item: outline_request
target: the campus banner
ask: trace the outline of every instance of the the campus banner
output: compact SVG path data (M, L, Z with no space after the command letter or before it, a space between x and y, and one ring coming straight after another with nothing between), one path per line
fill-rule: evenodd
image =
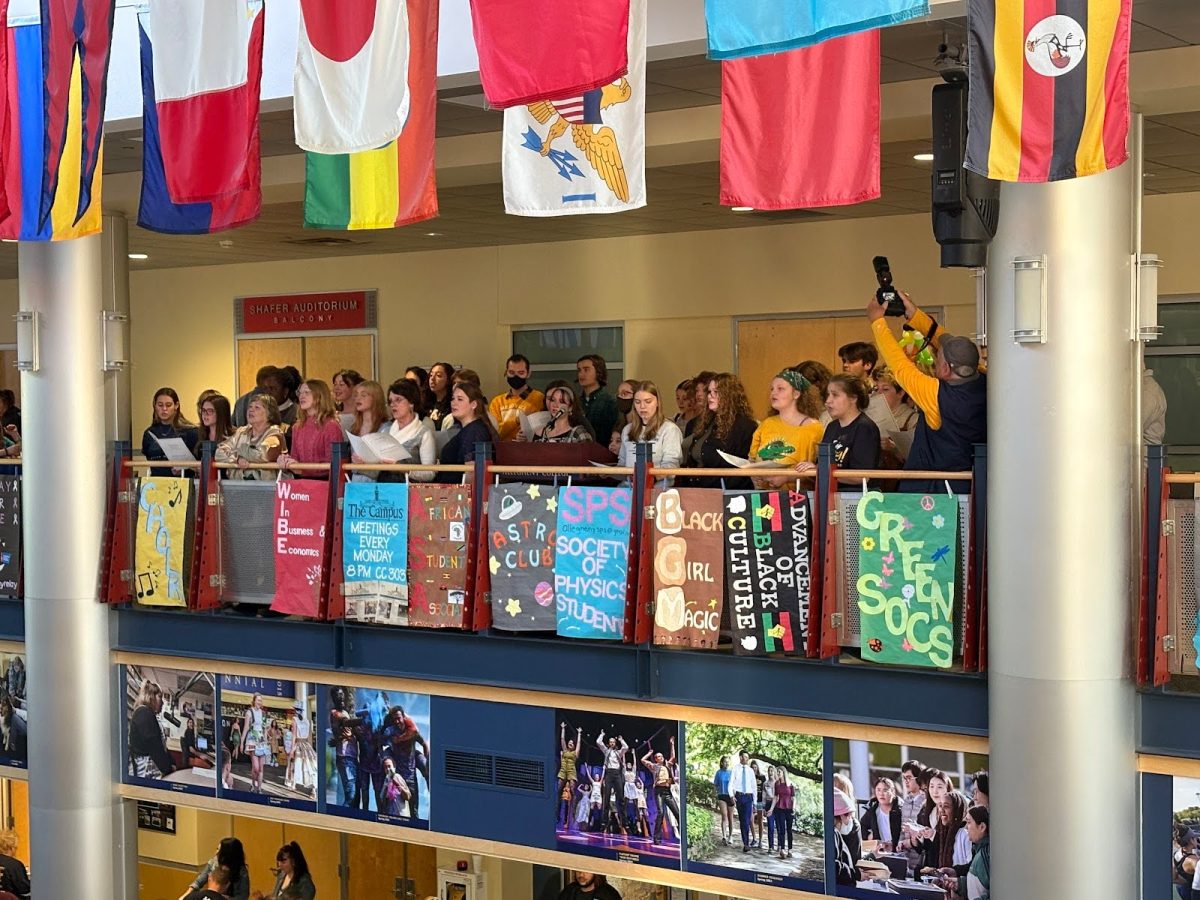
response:
M684 762L677 721L559 709L556 714L553 742L558 763L555 798L555 838L558 850L577 854L669 868L679 868L683 833L680 774Z
M179 792L215 795L217 784L217 753L215 733L215 675L209 672L131 665L123 667L127 729L124 736L124 782Z
M154 606L187 607L186 537L189 521L189 504L192 482L189 478L150 476L142 479L139 486L137 519L134 544L135 552L134 584L138 604Z
M463 485L413 484L409 487L409 557L410 577L408 618L411 626L441 628L461 628L465 626L465 610L470 502L470 490Z
M554 631L557 623L554 584L555 541L558 501L553 489L543 485L516 483L494 485L490 492L487 524L491 583L492 628L508 631Z
M430 817L430 767L432 763L430 724L430 696L381 688L323 686L318 689L328 698L328 724L324 731L326 786L326 811L331 814L398 825L428 829Z
M275 593L270 608L277 612L314 618L319 616L329 486L329 482L313 479L280 480L276 485L274 542L275 558Z
M715 648L719 639L724 597L724 555L722 494L715 490L690 488L678 489L672 488L660 492L655 499L653 566L655 611L654 640L655 644L707 649Z
M779 490L773 491L727 492L724 496L726 569L735 652L746 655L804 654L807 640L811 569L811 522L807 495L801 492Z
M315 747L316 696L314 684L252 676L220 675L219 680L220 730L223 754L220 781L220 795L226 798L315 811L318 773L318 759Z
M632 489L569 485L558 490L556 552L554 567L558 635L622 641L624 635L632 503Z
M351 483L346 485L343 501L342 554L343 580L347 620L400 626L408 624L408 527L409 485L401 483Z
M20 585L21 557L21 478L14 476L0 476L0 595L17 596Z
M0 654L0 709L0 764L21 768L28 767L28 702L26 694L26 667L24 654Z
M952 664L955 643L954 624L958 576L958 499L942 494L887 494L871 491L864 494L856 509L859 537L857 590L863 660L872 662L944 668Z

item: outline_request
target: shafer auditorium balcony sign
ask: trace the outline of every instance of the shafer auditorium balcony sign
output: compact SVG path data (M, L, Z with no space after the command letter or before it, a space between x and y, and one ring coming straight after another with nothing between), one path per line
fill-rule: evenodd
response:
M274 332L359 330L376 327L376 290L244 297L235 299L236 332L241 335Z

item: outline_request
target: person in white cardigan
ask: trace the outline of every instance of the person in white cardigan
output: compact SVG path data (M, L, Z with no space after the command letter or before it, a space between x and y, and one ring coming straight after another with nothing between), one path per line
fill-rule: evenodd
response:
M392 419L388 433L409 452L410 459L403 461L408 464L434 465L437 461L437 451L435 439L429 423L418 416L421 398L419 385L414 381L401 379L389 386L387 400ZM410 472L408 476L411 481L432 481L435 473L431 471ZM398 460L383 460L392 464Z
M636 459L636 444L640 442L652 443L652 465L657 468L674 468L680 466L682 459L682 432L674 422L666 418L661 403L658 389L652 381L641 381L635 387L631 420L622 431L619 458L619 466L632 468ZM660 486L668 487L672 479L658 479Z

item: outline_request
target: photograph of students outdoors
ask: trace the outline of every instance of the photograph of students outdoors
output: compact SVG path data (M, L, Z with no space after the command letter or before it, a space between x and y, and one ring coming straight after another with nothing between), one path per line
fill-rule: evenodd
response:
M314 686L308 683L262 678L222 675L220 679L221 730L224 753L222 762L221 781L223 795L279 804L297 802L304 808L315 809L318 768L314 740L316 709Z
M215 793L217 784L215 725L215 675L211 673L129 665L125 669L125 687L128 722L125 750L126 781L196 793Z
M685 723L688 870L803 888L820 889L825 879L823 813L823 738L811 735L700 723Z
M1172 883L1174 891L1171 900L1200 900L1200 779L1179 777L1173 777Z
M987 755L862 741L835 741L832 767L834 817L829 852L834 859L839 896L872 897L881 889L934 900L990 900L989 780Z
M629 860L632 853L642 863L676 866L680 858L681 834L678 722L559 709L554 739L557 752L555 836L560 850Z
M28 761L27 736L28 730L28 708L26 698L26 669L24 656L19 654L0 654L0 764L24 768Z
M324 731L327 809L330 813L424 828L428 828L430 805L430 696L384 689L323 686L318 689L327 696L328 723Z

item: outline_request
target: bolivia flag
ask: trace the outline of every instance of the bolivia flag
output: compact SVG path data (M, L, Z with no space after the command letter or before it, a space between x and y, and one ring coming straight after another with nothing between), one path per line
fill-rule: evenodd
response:
M432 218L438 212L434 150L436 103L436 67L438 40L438 0L409 0L410 53L408 60L408 82L410 102L407 122L400 137L380 148L352 154L306 154L305 226L310 228L344 230L392 228Z
M1128 63L1132 0L971 0L969 11L970 92L966 168L991 178L1005 181L1044 182L1100 173L1127 160L1126 140L1129 126Z

